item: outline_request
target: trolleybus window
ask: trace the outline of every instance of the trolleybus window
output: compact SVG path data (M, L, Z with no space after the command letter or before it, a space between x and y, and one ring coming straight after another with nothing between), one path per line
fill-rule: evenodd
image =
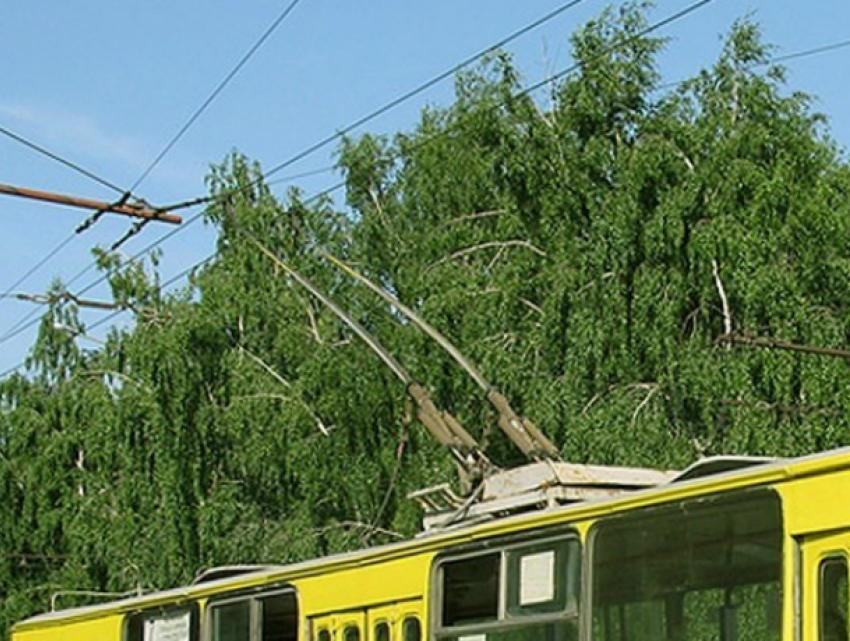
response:
M437 576L440 610L435 618L437 638L447 641L535 641L540 638L555 641L570 641L577 638L578 596L581 561L580 545L576 536L562 536L530 542L508 543L497 550L470 554L440 561ZM405 641L412 641L422 634L418 627L410 630L410 639L405 631Z
M350 625L345 627L343 634L343 641L360 641L360 629L355 625Z
M261 632L260 637L261 641L298 641L297 631L298 617L297 605L294 593L289 592L265 597L258 599L259 611L261 619Z
M402 628L402 641L421 641L421 625L419 619L415 617L409 617L404 620Z
M250 621L251 617L250 604L248 599L231 603L219 605L212 610L213 632L214 641L250 641Z
M297 641L298 637L297 623L298 619L297 601L294 592L288 591L272 594L249 596L212 604L210 608L210 623L211 630L210 641Z
M591 575L593 596L592 637L599 641L707 641L767 641L780 638L780 618L782 555L782 525L780 504L774 493L751 492L731 496L694 500L635 513L598 524L593 534Z
M375 625L374 632L374 637L375 641L390 641L390 628L389 624L385 621L381 621Z
M848 641L848 575L847 561L842 557L836 557L823 560L820 569L820 641Z
M499 552L446 562L442 567L443 579L443 599L442 620L443 626L452 626L485 622L494 620L498 617L499 594L499 572L501 557Z

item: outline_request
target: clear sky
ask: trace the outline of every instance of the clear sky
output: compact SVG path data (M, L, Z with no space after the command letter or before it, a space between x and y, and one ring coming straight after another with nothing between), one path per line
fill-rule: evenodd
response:
M4 0L0 36L0 124L125 189L132 185L177 131L292 0L180 0L53 2ZM270 168L563 4L563 0L303 0L135 192L157 206L205 194L206 169L235 148ZM775 45L778 56L850 40L850 3L846 0L716 0L660 32L671 39L661 60L664 80L678 81L716 59L722 38L736 18L751 16L762 24L765 40ZM73 233L87 212L0 196L0 295ZM834 137L843 148L850 147L850 51L849 47L789 62L789 88L813 94L815 109L827 115ZM568 34L604 8L604 0L584 1L508 46L528 85L570 65ZM0 182L112 201L116 194L0 135ZM92 262L91 248L110 245L130 227L127 219L111 215L74 239L11 293L43 294L56 277L68 282ZM213 249L213 232L199 222L187 227L162 244L164 281L205 257ZM0 374L21 362L35 338L35 326L10 339L5 337L33 308L33 303L0 298ZM411 127L424 105L448 105L452 99L452 82L446 81L363 127L361 132L388 133ZM333 166L335 146L331 145L280 173L282 178ZM122 251L131 256L173 229L155 223L124 245ZM296 181L309 195L338 182L340 176L328 171ZM659 0L649 19L657 21L689 5L692 0ZM82 347L93 348L106 329L105 324L80 341ZM76 292L99 277L89 270L70 289ZM101 286L86 293L86 298L109 299ZM105 312L85 311L85 322L97 322Z

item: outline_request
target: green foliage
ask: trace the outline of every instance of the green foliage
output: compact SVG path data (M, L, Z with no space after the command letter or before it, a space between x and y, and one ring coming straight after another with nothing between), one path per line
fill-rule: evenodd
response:
M180 293L162 294L155 265L125 264L110 254L99 255L116 299L135 314L132 327L113 330L103 348L84 352L74 340L85 330L58 284L29 361L29 372L0 384L0 625L46 607L51 593L72 589L124 590L161 588L190 580L199 568L228 563L286 562L409 536L417 530L419 514L405 493L452 476L449 457L409 420L402 387L369 351L248 241L248 231L328 293L383 342L504 465L521 460L499 432L479 391L447 356L382 303L329 266L314 250L321 247L352 262L438 326L574 461L681 468L699 455L721 453L794 455L849 442L847 363L809 355L723 346L715 339L728 330L817 345L843 347L850 336L850 258L847 166L805 96L786 91L781 69L760 66L768 57L754 24L737 24L716 64L672 91L661 90L655 59L664 42L638 35L645 25L640 8L606 11L571 39L581 71L563 80L542 103L522 92L518 73L503 53L457 79L457 101L446 109L425 109L415 130L389 138L366 135L342 143L338 159L347 181L345 211L327 199L307 204L298 190L279 201L262 181L260 167L235 154L211 171L209 221L219 229L217 254Z

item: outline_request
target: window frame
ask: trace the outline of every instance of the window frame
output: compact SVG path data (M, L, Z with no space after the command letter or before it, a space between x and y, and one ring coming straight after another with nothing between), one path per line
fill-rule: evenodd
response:
M294 598L296 610L296 638L301 640L302 628L301 606L298 593L294 586L288 585L270 587L264 586L258 589L243 591L212 598L205 604L203 620L203 634L201 638L205 641L216 641L213 618L215 609L224 606L245 601L249 601L249 641L261 641L262 625L263 621L262 610L262 600L278 596L291 594Z
M431 601L428 638L433 640L452 636L456 637L471 636L533 625L560 622L569 619L575 620L576 628L580 627L584 586L585 546L578 530L571 526L562 526L557 528L478 542L472 545L457 547L442 554L433 561L431 573ZM509 554L524 549L543 547L549 544L564 544L569 552L571 544L576 546L574 556L567 556L567 565L564 569L569 571L569 560L578 563L579 576L576 586L578 593L573 600L566 594L564 607L553 612L521 614L510 612L508 603L509 579L508 574ZM495 554L499 554L498 600L495 620L450 626L443 626L444 608L444 566L450 563Z

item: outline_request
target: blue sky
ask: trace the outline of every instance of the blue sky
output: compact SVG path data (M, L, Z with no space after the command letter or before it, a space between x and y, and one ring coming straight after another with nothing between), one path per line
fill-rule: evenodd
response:
M182 125L291 0L179 0L55 2L4 0L0 39L0 124L124 188L131 186ZM235 148L270 168L562 4L562 0L455 0L401 1L303 0L135 193L157 206L204 194L206 169ZM777 56L850 40L850 1L832 0L810 3L797 0L716 0L661 32L671 39L660 61L665 81L677 81L713 61L733 20L749 15L761 23L766 41L777 46ZM87 212L0 196L0 294L69 236ZM850 146L850 47L788 63L788 87L814 95L814 108L828 116L833 136L843 148ZM529 85L570 65L569 33L603 9L603 0L587 0L508 46ZM0 135L0 182L107 200L115 198L112 192ZM91 248L110 245L129 228L128 220L112 215L75 239L13 292L44 293L54 279L69 280L92 263ZM162 277L166 280L212 252L213 231L196 222L163 244ZM32 303L0 298L0 373L20 363L34 340L35 327L10 339L3 338L33 307ZM365 126L362 132L390 133L411 127L424 105L448 105L452 99L452 83L448 80ZM332 145L281 172L280 177L326 169L335 163ZM165 225L150 225L121 249L130 256L173 229ZM340 180L330 171L295 181L310 195ZM649 16L654 22L687 6L689 0L660 0ZM95 348L107 325L80 339L83 347ZM74 292L98 278L91 270L77 281ZM90 290L85 297L107 299L109 293L102 287ZM82 317L90 324L103 318L103 312L86 311Z

